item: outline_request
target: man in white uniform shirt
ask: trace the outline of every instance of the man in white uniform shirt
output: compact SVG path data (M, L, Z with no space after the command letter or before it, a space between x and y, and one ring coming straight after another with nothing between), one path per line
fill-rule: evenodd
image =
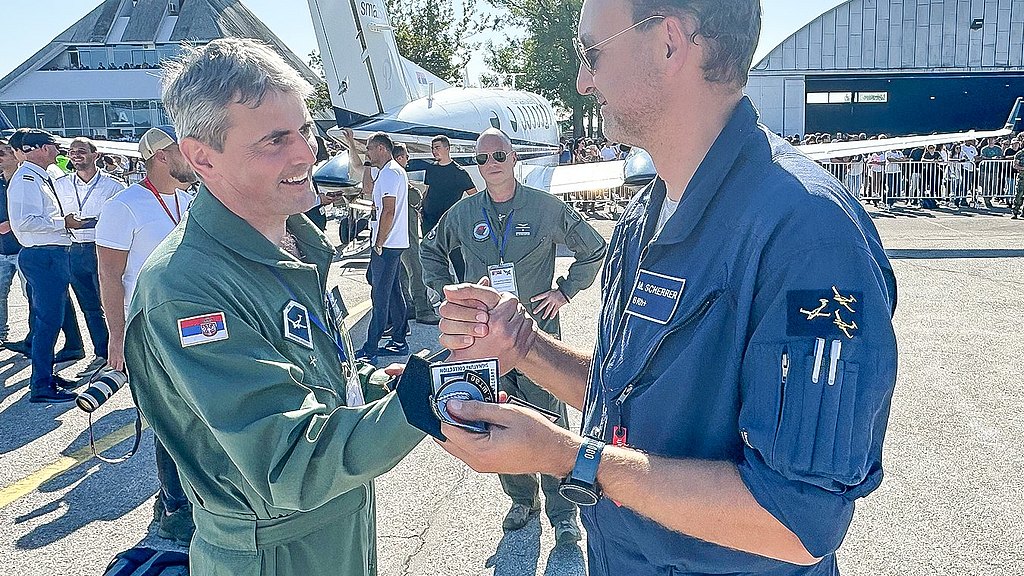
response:
M108 343L108 333L100 298L95 239L95 227L103 205L111 198L123 190L124 185L99 171L96 163L98 152L94 144L88 138L80 137L72 140L68 155L76 171L55 181L56 192L66 212L73 215L82 224L79 228L72 231L72 244L70 252L71 268L70 282L84 316L93 343L95 358L82 375L106 363Z
M181 154L173 126L162 126L149 129L140 140L139 149L146 168L147 178L140 183L130 186L106 203L100 216L96 231L100 286L110 337L108 367L124 373L125 316L141 269L151 253L181 221L193 197L181 189L188 187L197 180L196 174ZM160 488L154 510L154 521L158 523L158 536L186 543L194 531L191 509L179 479L176 465L160 442L155 440L156 466Z
M357 355L371 362L375 362L378 355L406 355L409 349L406 339L408 324L406 303L400 282L401 256L404 250L409 248L408 227L408 178L406 172L393 158L393 143L386 134L378 132L367 140L367 156L371 165L379 170L375 176L371 174L375 218L371 221L371 238L373 245L369 270L372 308L366 343ZM392 327L392 339L383 346L379 346L379 341L388 325Z
M12 138L12 147L22 164L13 176L8 189L9 216L12 230L23 247L19 254L19 266L28 286L32 337L31 352L32 366L29 401L37 403L74 401L74 395L65 391L72 385L54 374L54 348L65 312L70 275L70 253L71 239L69 228L77 228L81 222L66 213L56 193L53 179L46 169L55 161L58 151L53 135L39 129L20 129Z

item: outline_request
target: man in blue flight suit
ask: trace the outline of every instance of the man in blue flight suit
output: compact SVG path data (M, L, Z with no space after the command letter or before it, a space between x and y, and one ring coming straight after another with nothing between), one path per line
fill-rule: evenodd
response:
M538 472L563 477L563 494L583 505L591 574L700 574L821 575L838 573L836 554L852 519L855 501L876 489L882 478L881 452L898 362L892 320L896 299L895 279L871 220L839 182L757 122L757 113L742 92L759 34L760 10L757 0L585 0L580 21L578 90L600 102L607 137L649 150L659 176L634 199L613 233L604 270L598 339L593 355L577 352L535 330L516 298L468 284L445 288L447 301L441 308L442 343L455 351L452 359L497 357L503 371L515 368L584 413L580 435L564 431L526 409L507 405L449 402L449 412L462 420L493 422L487 435L444 426L444 448L479 471L507 473Z

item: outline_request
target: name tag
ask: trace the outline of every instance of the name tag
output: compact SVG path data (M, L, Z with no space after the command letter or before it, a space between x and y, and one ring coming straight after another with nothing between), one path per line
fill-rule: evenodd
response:
M492 288L501 293L508 292L518 297L518 293L516 281L515 267L514 264L510 264L494 265L488 266L488 274Z
M625 313L663 325L667 324L673 316L679 304L686 280L643 270L639 270L637 282L630 296Z

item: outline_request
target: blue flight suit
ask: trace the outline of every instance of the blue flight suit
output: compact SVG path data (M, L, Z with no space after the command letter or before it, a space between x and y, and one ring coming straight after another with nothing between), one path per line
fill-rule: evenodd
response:
M630 447L658 456L733 462L756 501L796 535L812 555L823 559L815 566L803 567L715 545L672 531L606 499L581 512L588 534L591 576L713 574L818 575L838 573L835 555L852 519L855 500L873 491L882 480L881 452L897 368L896 342L891 319L896 304L896 282L873 223L852 195L822 169L757 122L757 112L745 97L692 179L676 211L656 237L654 231L666 192L660 178L637 195L616 227L603 271L603 307L581 432L611 443L617 426Z

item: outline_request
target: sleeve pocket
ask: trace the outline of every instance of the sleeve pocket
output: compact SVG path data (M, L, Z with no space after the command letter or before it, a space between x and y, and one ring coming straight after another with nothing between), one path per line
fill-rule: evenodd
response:
M828 358L821 359L816 371L816 356L805 355L794 367L780 397L781 408L771 459L773 468L786 475L796 477L830 491L840 493L862 481L866 474L868 447L871 443L869 422L858 422L858 387L859 365L853 362L837 361L834 376L830 378ZM859 418L870 418L869 414L861 414Z

